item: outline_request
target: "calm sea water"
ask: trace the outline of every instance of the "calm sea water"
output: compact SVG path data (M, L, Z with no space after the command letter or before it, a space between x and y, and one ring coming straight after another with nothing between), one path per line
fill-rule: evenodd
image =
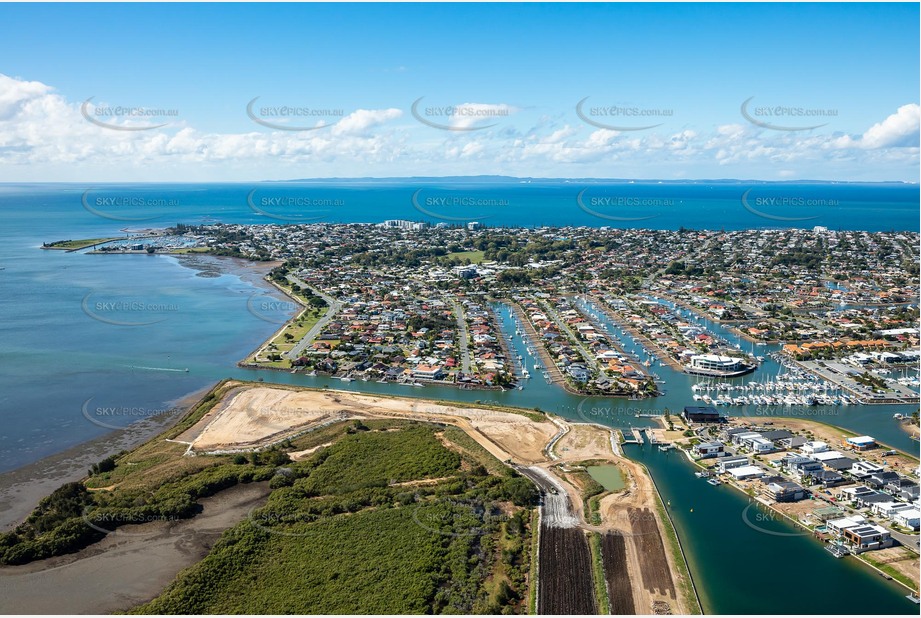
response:
M489 225L567 225L722 228L778 227L781 222L756 216L744 204L760 212L771 210L767 197L787 200L784 209L770 211L777 216L819 217L782 225L808 227L819 224L874 230L917 230L919 207L917 187L898 184L637 184L444 182L440 183L353 182L336 185L311 183L267 183L260 185L0 185L0 365L0 415L0 471L12 469L104 433L107 429L86 421L85 409L118 409L102 424L118 426L164 409L175 399L226 375L256 376L233 366L285 320L281 304L277 316L254 312L252 300L265 292L257 274L229 260L138 255L107 256L39 250L43 241L116 236L123 230L200 222L281 223L319 215L326 221L375 222L393 218L439 221L421 211L454 217L475 215ZM459 393L453 389L426 389L425 397L491 399L548 409L577 418L587 405L537 378L525 390L506 393ZM913 444L889 421L893 409L852 407L828 420L873 434L903 449ZM670 376L665 399L630 403L641 409L679 408L685 404L690 377ZM617 209L646 209L649 218L639 222L611 221L586 212L610 213ZM610 423L644 423L621 410L611 414ZM306 381L307 377L260 372L268 380ZM392 386L334 382L336 386L365 389ZM834 200L837 210L811 205L820 200ZM751 190L743 205L740 195Z
M136 186L1 185L0 195L0 472L11 470L168 409L176 399L227 377L472 402L478 400L545 409L572 418L623 427L653 425L652 419L635 416L689 405L691 377L656 368L666 381L666 396L646 401L614 401L574 397L534 376L522 391L482 392L433 387L423 389L237 369L236 364L284 321L284 302L272 313L253 310L253 299L269 294L256 269L232 260L139 255L107 256L39 250L43 241L116 236L125 228L161 227L179 222L276 223L314 219L331 222L375 222L398 218L459 223L475 219L494 226L582 225L586 226L729 229L826 226L833 229L918 230L918 187L903 185L618 184L564 183L499 184L469 183L393 183ZM776 553L775 536L751 533L738 514L746 502L702 497L710 490L728 492L696 481L678 460L639 452L667 497L710 504L705 516L675 517L708 608L720 612L881 612L917 611L879 577L837 561L808 539L794 542L767 567L750 563L762 552ZM916 453L917 447L890 417L895 411L910 412L912 407L852 407L807 412L811 417L874 436L892 446ZM805 596L803 580L782 575L792 564L806 581L835 576L812 591L845 590L849 593L811 596L840 597L839 605L792 605L788 596L763 591L795 588L797 603ZM515 332L510 314L499 305L497 310L507 332ZM851 595L883 603L857 607L849 601ZM516 340L512 345L527 358L524 342ZM777 372L770 360L761 371ZM640 352L627 338L627 349Z
M676 451L662 452L648 443L642 446L626 445L627 455L645 464L652 474L677 530L706 614L797 614L801 615L918 614L918 606L905 598L907 590L858 564L854 558L836 559L816 540L766 510L753 506L748 497L727 486L714 487L693 476L694 468L683 454ZM833 593L819 593L821 589L837 591Z
M357 181L335 184L318 182L202 185L6 185L0 188L4 219L9 216L25 221L34 216L54 217L64 230L103 229L99 215L137 227L218 220L228 223L261 223L310 221L333 222L378 222L392 218L454 223L476 220L491 226L589 226L716 229L825 226L834 229L859 229L873 231L918 229L919 193L917 185L840 183L610 183L570 181L492 182L474 181L390 182ZM9 214L10 207L23 212Z

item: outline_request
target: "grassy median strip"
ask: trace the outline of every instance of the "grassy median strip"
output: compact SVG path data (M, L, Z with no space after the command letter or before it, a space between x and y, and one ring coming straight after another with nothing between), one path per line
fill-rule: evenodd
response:
M529 584L527 613L533 615L537 615L537 599L539 575L539 547L541 530L540 529L540 513L539 508L532 509L531 520L531 542Z
M594 585L595 594L600 614L607 615L611 613L610 601L604 571L602 559L601 536L598 532L589 532L589 541L592 558L592 574Z

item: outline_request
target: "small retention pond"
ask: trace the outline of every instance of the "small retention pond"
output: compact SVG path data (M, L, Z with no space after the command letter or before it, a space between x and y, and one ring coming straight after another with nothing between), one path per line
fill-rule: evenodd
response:
M614 465L602 465L598 466L590 466L585 468L591 477L609 491L615 491L624 489L625 485L623 476L618 466Z

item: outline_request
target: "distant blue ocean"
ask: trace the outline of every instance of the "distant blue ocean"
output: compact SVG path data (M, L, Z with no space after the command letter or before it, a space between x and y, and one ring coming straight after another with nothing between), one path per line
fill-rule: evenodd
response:
M253 296L267 294L258 272L228 260L137 255L105 256L39 250L43 241L118 236L121 230L203 223L380 222L391 218L454 224L477 221L490 226L568 226L727 229L825 226L831 229L919 230L918 186L897 184L602 183L593 181L519 182L414 180L194 185L0 185L0 434L0 472L19 467L106 433L107 427L87 421L86 409L121 409L103 424L121 427L225 376L256 377L235 367L236 363L277 328L284 315L269 319L252 311ZM87 316L86 306L117 304L154 304L116 325ZM514 397L540 401L526 389ZM284 372L266 380L295 378Z
M919 229L919 186L899 183L816 183L674 182L528 181L422 180L417 181L274 182L257 184L171 185L0 185L0 206L4 220L23 221L36 217L53 218L60 230L79 238L87 230L112 230L112 223L127 227L166 226L177 222L274 223L320 222L343 223L377 223L391 218L458 225L473 221L496 227L588 226L593 227L676 229L740 229L826 226L831 229L878 231Z

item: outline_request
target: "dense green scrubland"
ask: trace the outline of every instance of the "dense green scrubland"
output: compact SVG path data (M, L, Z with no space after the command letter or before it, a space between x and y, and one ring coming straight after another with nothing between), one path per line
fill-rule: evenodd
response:
M511 472L492 476L483 465L446 447L440 427L413 423L380 421L348 428L354 430L307 459L288 465L273 480L268 503L226 533L202 562L184 572L157 599L136 609L137 613L312 613L331 614L358 613L522 613L527 596L530 510L536 496L529 482Z
M400 420L353 421L327 426L259 453L186 457L184 444L169 441L193 425L217 403L230 386L221 383L171 430L135 449L95 463L84 482L66 484L44 499L24 523L0 537L0 563L18 564L79 551L122 525L194 517L201 509L198 500L240 483L269 480L270 493L265 505L224 533L205 559L183 572L156 599L134 610L140 613L384 613L525 613L531 556L531 514L538 497L532 484L496 460L467 435L454 427ZM306 459L292 461L287 452L318 448Z

